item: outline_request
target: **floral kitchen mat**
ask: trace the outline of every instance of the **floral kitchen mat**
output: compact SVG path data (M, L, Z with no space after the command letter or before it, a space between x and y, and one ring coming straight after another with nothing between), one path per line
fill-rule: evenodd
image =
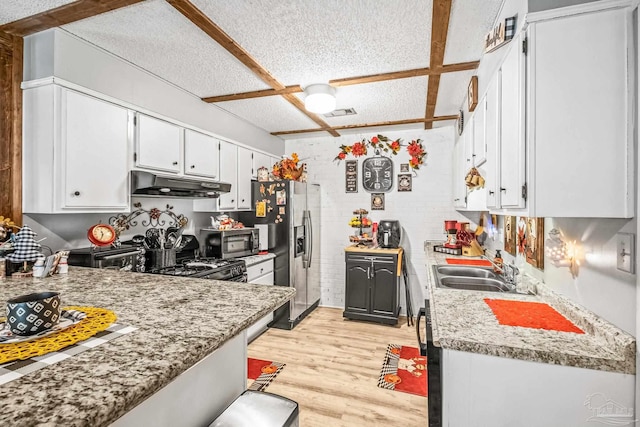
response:
M85 340L70 345L58 351L54 351L41 356L10 362L0 365L0 385L4 384L22 377L45 367L49 366L117 338L138 329L134 327L114 323L106 329Z

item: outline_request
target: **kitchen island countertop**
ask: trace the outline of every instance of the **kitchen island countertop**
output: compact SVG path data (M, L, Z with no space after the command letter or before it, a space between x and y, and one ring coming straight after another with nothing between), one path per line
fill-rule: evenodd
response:
M62 305L95 306L115 311L118 323L139 328L133 332L5 384L0 391L3 424L14 426L53 425L78 426L99 426L108 425L143 401L259 319L291 299L296 290L286 287L269 287L249 284L76 267L70 267L69 274L40 279L0 279L0 296L3 303L11 297L45 290L60 292Z
M446 264L446 258L478 259L478 257L468 257L449 255L433 251L433 245L428 245L426 249L427 265L427 290L432 319L433 343L442 348L523 360L630 374L635 374L635 354L636 342L634 338L592 312L550 289L542 283L527 275L522 276L525 283L537 287L537 295L495 292L469 291L435 287L435 279L431 265ZM484 298L543 302L553 307L586 333L582 334L500 325L488 305L484 302Z

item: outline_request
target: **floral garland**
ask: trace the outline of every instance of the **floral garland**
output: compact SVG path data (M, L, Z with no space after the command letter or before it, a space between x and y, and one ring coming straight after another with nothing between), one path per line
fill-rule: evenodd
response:
M363 156L367 154L368 148L372 148L377 152L381 151L388 152L393 155L397 155L403 145L401 139L391 140L385 136L379 134L368 140L364 138L360 141L356 142L351 145L340 145L341 152L333 159L339 162L347 157L350 153L355 157ZM421 164L423 164L426 153L422 144L421 138L410 142L407 147L407 151L410 157L409 164L411 168L417 170Z

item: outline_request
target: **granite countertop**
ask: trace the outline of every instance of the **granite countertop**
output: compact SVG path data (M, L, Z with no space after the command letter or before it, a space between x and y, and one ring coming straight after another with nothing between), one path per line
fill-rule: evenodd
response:
M267 260L275 258L277 256L273 253L266 253L268 254L258 255L254 255L238 258L245 261L247 267L254 265Z
M631 374L635 374L635 338L583 307L562 296L528 275L523 275L522 279L528 286L537 289L536 295L495 292L471 291L437 288L431 265L446 264L446 258L478 259L480 257L463 257L434 252L432 244L427 246L426 251L428 273L427 288L432 319L433 342L442 348L524 360ZM547 303L583 330L586 334L580 334L500 325L489 306L484 302L484 298L524 301L534 301Z
M0 301L19 295L46 290L60 292L62 305L95 306L115 311L118 323L133 326L138 330L3 385L0 391L3 424L15 426L49 425L82 426L104 426L114 421L259 319L291 299L296 292L292 288L156 275L77 267L70 267L68 275L57 275L44 279L0 279Z

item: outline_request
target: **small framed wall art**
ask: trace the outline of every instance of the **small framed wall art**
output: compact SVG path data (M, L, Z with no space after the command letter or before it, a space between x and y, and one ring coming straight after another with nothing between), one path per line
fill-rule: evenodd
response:
M544 269L544 218L526 218L526 240L527 244L525 249L526 259L529 264L539 269Z
M468 92L467 96L468 102L468 111L473 112L477 106L478 100L478 76L472 76L468 88Z
M412 191L412 175L410 174L399 174L398 177L398 192Z
M516 216L504 216L504 250L510 254L514 256L516 255Z
M358 160L347 160L345 163L345 193L358 193Z
M383 193L372 193L371 196L371 210L384 210L385 208L385 194Z
M409 171L409 164L407 163L404 163L400 164L400 172L403 173L408 173Z

